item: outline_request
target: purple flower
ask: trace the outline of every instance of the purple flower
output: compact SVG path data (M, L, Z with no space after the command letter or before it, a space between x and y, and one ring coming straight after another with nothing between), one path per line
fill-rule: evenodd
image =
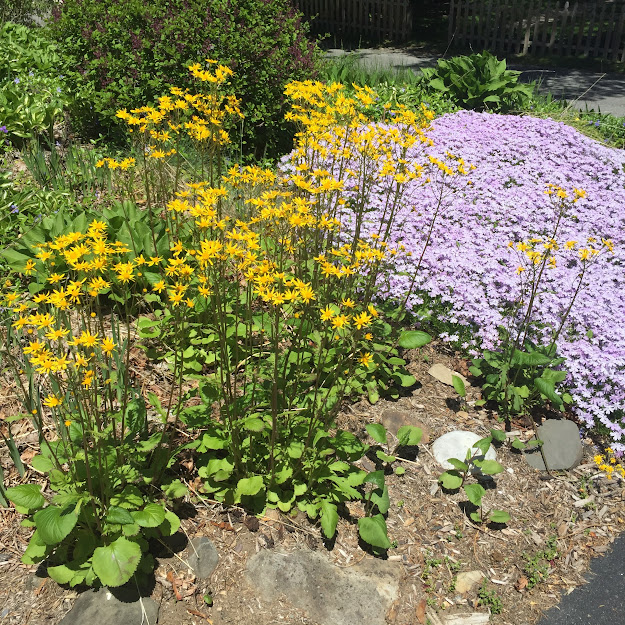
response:
M17 205L15 204L11 204L10 209L11 207L11 214L15 214L19 213L19 209Z
M2 125L1 127L0 125L0 133L8 134L8 131L6 125Z

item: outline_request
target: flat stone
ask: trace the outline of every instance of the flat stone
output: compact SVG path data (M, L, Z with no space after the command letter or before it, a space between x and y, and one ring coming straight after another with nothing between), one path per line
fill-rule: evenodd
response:
M423 433L421 440L422 445L430 442L430 436L428 428L411 413L408 411L403 411L390 409L384 411L381 416L381 422L387 430L396 436L399 428L408 425L420 428Z
M459 613L446 615L444 621L444 625L486 625L490 619L490 612L474 612L472 613Z
M428 371L429 374L436 379L446 385L453 386L452 376L458 376L464 383L467 388L471 385L464 376L457 372L452 370L440 363L435 363Z
M188 563L191 568L198 579L205 579L209 578L217 566L219 559L219 555L213 543L206 537L196 537L190 541Z
M445 434L437 439L432 446L432 453L439 464L446 470L454 468L447 460L450 458L456 458L464 462L467 452L471 448L472 452L477 451L473 446L477 441L483 438L472 432L457 430ZM492 445L491 445L485 456L479 455L475 459L483 459L496 460L496 453Z
M159 605L149 597L140 597L135 589L127 589L123 587L113 589L101 588L97 590L89 590L80 595L77 599L69 613L60 621L59 625L154 625L158 622Z
M457 575L455 587L456 592L463 594L470 592L473 588L483 580L484 574L478 570L474 570L472 571L462 572Z
M399 580L402 574L402 563L371 559L349 568L340 568L332 564L326 555L302 549L290 553L264 550L251 557L247 567L247 579L257 590L262 599L269 602L276 601L282 596L296 608L306 611L310 620L321 625L354 625L362 623L369 625L386 625L386 615L398 595Z
M580 464L583 454L579 428L571 421L563 419L548 419L537 430L537 437L544 442L542 448L549 470L569 470ZM529 465L540 470L546 470L540 449L536 447L525 451L524 456Z

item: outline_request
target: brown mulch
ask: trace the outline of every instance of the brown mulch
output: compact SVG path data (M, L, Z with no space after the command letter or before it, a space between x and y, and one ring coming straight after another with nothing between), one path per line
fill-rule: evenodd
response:
M512 517L506 527L475 526L463 511L465 496L442 491L437 479L442 471L429 451L432 441L446 432L461 428L486 436L491 428L503 428L493 414L470 406L479 396L479 388L468 387L467 404L460 404L454 389L437 381L426 372L435 361L466 374L466 363L440 346L430 346L419 353L410 353L410 369L421 384L412 393L395 401L382 401L372 406L366 400L345 407L338 424L366 439L367 422L408 423L422 427L425 435L415 457L392 465L405 467L405 475L387 474L391 505L388 516L389 537L394 546L388 553L388 559L400 563L404 571L398 598L386 618L391 625L421 625L455 612L487 612L489 607L478 603L478 584L462 595L456 587L459 572L479 571L487 587L502 602L501 614L491 614L490 623L497 625L534 625L544 611L581 583L591 558L602 556L619 533L625 530L625 489L622 481L607 480L592 460L597 450L590 439L584 439L584 461L574 470L547 475L530 468L521 455L505 445L497 449L498 459L507 469L495 477L484 498L484 507L505 509ZM161 545L152 596L160 605L159 623L166 625L232 624L253 622L257 625L314 623L307 616L284 601L264 605L247 584L244 575L247 559L261 549L304 547L324 552L339 567L350 567L370 556L358 542L357 520L365 511L360 503L349 504L349 517L340 519L336 539L331 546L321 538L320 529L300 514L292 518L272 511L259 520L239 508L226 508L195 493L179 512L184 521L182 544ZM21 516L12 509L0 509L0 625L50 625L60 622L81 590L63 588L45 577L45 571L19 563L32 529L20 527ZM208 535L220 553L220 563L209 580L196 580L187 566L186 539ZM37 449L37 438L24 421L12 425L12 432L26 464ZM0 443L0 461L6 485L44 479L31 469L20 479L4 446ZM8 384L0 398L0 419L19 412L15 391ZM515 434L527 441L534 431L523 424L514 424ZM374 462L365 457L362 466L371 471ZM212 607L204 600L210 594Z

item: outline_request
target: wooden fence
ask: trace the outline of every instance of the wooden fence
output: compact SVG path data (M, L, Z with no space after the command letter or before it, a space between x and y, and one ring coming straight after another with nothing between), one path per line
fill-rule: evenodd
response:
M412 13L410 0L295 0L295 4L310 23L312 35L330 34L337 38L356 41L360 39L372 41L388 41L400 43L409 39L412 33Z
M451 0L449 24L449 42L466 47L470 46L477 51L487 49L495 53L529 54L534 55L582 56L590 58L599 58L621 62L625 61L625 0L507 0Z

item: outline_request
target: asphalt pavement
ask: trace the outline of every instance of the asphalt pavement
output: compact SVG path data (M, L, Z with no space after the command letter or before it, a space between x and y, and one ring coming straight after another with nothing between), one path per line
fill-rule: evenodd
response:
M593 110L625 117L625 74L601 73L566 68L548 69L537 67L516 67L513 62L507 67L519 70L524 81L538 81L540 93L551 93L554 97L566 100L573 108L581 110ZM361 49L355 51L362 66L374 69L391 68L400 69L410 69L417 72L426 67L434 67L439 57L415 53L405 49L382 48L384 49ZM329 57L336 57L347 53L339 49L331 49L326 52ZM622 624L625 625L625 616Z

